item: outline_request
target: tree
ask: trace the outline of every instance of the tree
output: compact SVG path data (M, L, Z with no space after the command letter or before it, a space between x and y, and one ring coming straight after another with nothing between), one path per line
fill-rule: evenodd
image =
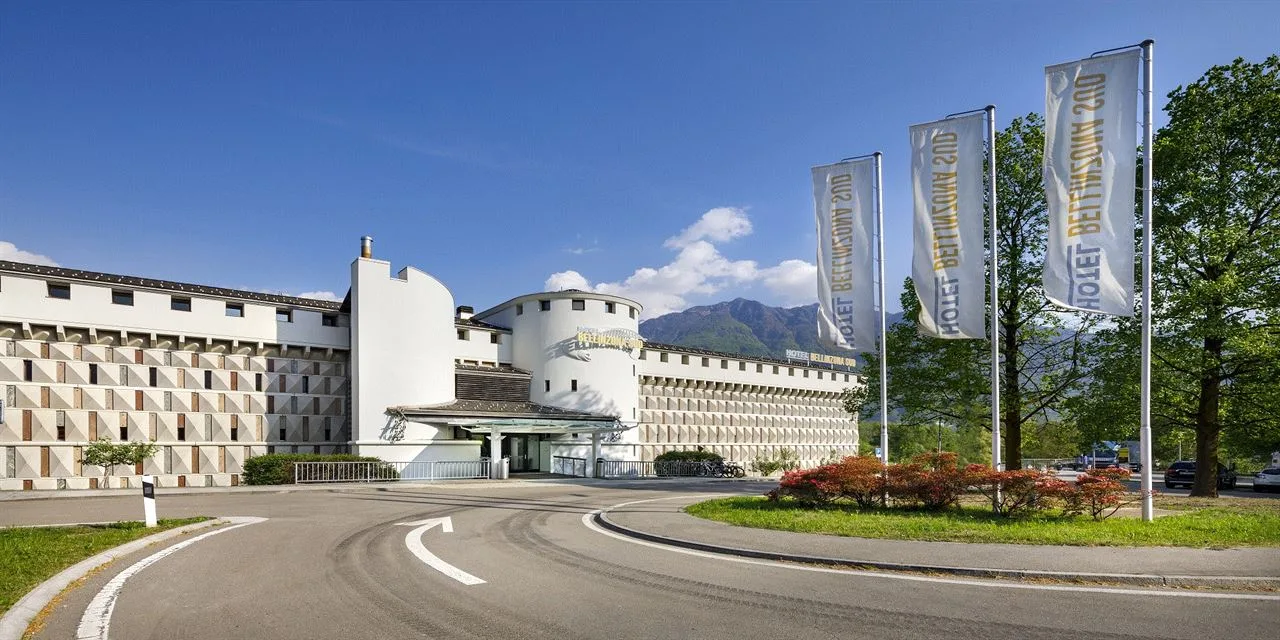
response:
M105 475L112 476L116 465L135 465L142 462L156 453L160 448L153 442L143 442L139 441L114 443L107 437L101 437L84 449L83 458L84 464L103 466Z
M1155 140L1154 276L1154 363L1162 384L1153 386L1153 412L1171 428L1194 427L1197 468L1192 496L1217 496L1216 467L1225 426L1243 443L1254 442L1254 446L1276 446L1280 437L1280 336L1280 56L1273 55L1257 64L1242 60L1211 68L1193 84L1172 90L1165 110L1170 119Z

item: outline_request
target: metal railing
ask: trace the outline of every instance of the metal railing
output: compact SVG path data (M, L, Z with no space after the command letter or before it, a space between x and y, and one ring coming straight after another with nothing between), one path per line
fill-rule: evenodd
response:
M552 474L563 475L574 477L587 477L587 460L584 458L580 458L560 456L552 456Z
M734 462L692 461L630 461L598 460L597 465L597 476L604 478L646 478L669 477L741 477L746 474L742 466Z
M294 479L297 484L314 483L364 482L428 481L450 479L481 479L490 477L489 458L482 458L478 460L457 461L375 462L294 462Z

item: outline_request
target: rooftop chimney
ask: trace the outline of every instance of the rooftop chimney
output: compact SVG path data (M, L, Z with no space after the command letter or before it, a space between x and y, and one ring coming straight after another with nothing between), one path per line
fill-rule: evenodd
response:
M370 259L372 258L372 236L363 236L361 239L361 258Z
M456 309L456 317L460 320L466 320L471 318L474 314L474 309L470 306L458 306Z

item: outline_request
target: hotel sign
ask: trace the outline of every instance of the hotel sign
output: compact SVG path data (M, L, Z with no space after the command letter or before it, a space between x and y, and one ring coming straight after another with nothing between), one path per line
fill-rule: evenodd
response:
M602 329L579 327L575 337L570 340L569 349L573 357L589 361L589 355L579 352L591 349L609 349L625 351L633 357L637 357L638 351L644 347L644 340L642 336L634 331L626 329Z
M798 360L813 363L821 363L841 366L852 367L856 366L856 359L851 357L832 356L824 354L807 352L796 350L786 350L786 358L790 360Z

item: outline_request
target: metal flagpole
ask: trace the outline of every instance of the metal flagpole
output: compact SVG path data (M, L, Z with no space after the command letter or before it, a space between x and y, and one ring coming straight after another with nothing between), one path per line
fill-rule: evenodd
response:
M1143 217L1142 300L1143 309L1141 339L1140 461L1142 500L1141 514L1144 521L1153 521L1152 474L1152 444L1150 414L1151 380L1150 361L1151 357L1152 287L1153 216L1152 212L1153 198L1153 55L1154 40L1148 39L1141 44L1144 67L1143 124L1142 213Z
M995 105L988 105L986 109L988 132L988 176L989 230L990 260L990 324L991 360L992 446L992 468L998 472L1002 466L1001 458L999 366L998 295L998 259L997 214Z
M877 151L873 153L876 190L876 206L878 249L878 264L879 286L878 290L879 308L880 348L879 352L880 370L881 443L882 450L881 461L887 465L889 458L887 390L887 349L884 270L884 229L882 182L882 153Z

